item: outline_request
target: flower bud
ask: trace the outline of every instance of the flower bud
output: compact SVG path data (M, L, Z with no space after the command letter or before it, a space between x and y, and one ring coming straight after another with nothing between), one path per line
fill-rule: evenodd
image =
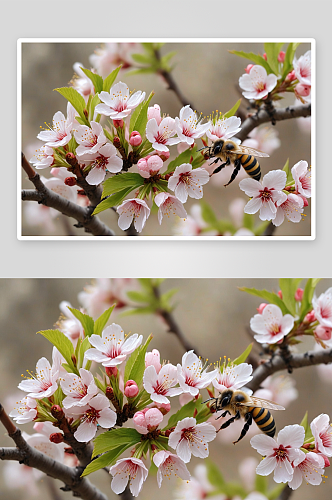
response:
M64 417L64 413L62 409L59 405L53 405L51 408L51 412L52 416L58 420L60 420Z
M170 152L168 151L157 151L157 154L162 160L164 162L168 160L170 156Z
M148 178L155 174L160 170L163 165L163 161L162 160L158 155L154 155L152 156L148 155L147 157L143 158L140 159L137 164L138 169L141 176L145 178Z
M113 124L115 128L123 128L124 124L124 122L121 118L120 120L113 120Z
M280 297L281 300L283 297L282 292L280 289L278 292L278 296Z
M295 94L297 94L300 96L309 96L311 91L311 87L309 85L301 84L303 83L298 83L295 87Z
M153 349L152 352L147 352L145 355L145 367L151 366L151 365L155 367L157 373L159 373L159 372L161 368L160 358L160 354L158 350L157 349Z
M262 314L263 311L267 305L266 303L261 303L257 309L258 313L261 314Z
M278 62L284 62L285 58L285 53L284 51L280 51L278 55Z
M158 425L162 422L163 418L163 415L161 411L157 408L150 408L146 411L145 416L145 420L149 431L153 430L158 427Z
M297 78L295 74L295 71L293 70L289 73L287 74L289 75L287 75L285 80L290 82L296 80Z
M117 148L119 148L121 146L121 142L119 137L117 136L115 136L113 140L113 145Z
M74 177L66 177L64 181L64 184L68 186L75 186L76 184L76 178Z
M118 369L117 367L105 367L105 371L107 376L110 378L112 376L117 377Z
M161 113L161 109L159 105L157 104L156 103L153 107L149 107L148 110L147 114L148 120L152 119L153 118L155 119L158 125L159 125L162 120Z
M139 433L143 434L147 434L148 432L147 426L145 418L145 412L146 414L147 409L142 410L144 411L139 411L134 414L133 419L133 423L135 428Z
M316 319L316 318L314 310L311 311L305 316L304 321L306 323L311 323L317 320Z
M171 406L170 403L156 403L156 406L164 416L165 415L171 410ZM181 398L181 395L180 396Z
M127 398L133 398L137 396L139 392L139 389L136 382L132 380L128 380L126 383L124 390L124 393Z
M50 433L49 440L53 443L58 444L63 442L64 441L64 437L62 433L52 433L51 435Z
M265 52L263 55L263 57L267 62L267 56Z
M248 64L246 68L245 67L245 71L248 75L249 74L251 69L254 65L252 64Z
M324 466L325 468L330 466L330 462L327 456L326 457L323 453L319 453L319 454L324 460Z
M315 330L315 332L314 332L316 337L322 340L331 340L332 328L327 327L322 325L318 325Z
M295 296L295 300L299 302L302 301L304 290L300 288L299 287L296 291Z
M129 142L131 146L135 147L140 145L142 142L142 138L139 132L135 131L133 131L130 136Z

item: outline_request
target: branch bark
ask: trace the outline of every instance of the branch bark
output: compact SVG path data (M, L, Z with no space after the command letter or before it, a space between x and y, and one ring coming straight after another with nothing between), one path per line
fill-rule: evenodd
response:
M253 379L246 386L255 392L258 389L263 381L269 376L279 371L291 368L298 368L317 365L320 364L327 364L332 362L332 349L325 349L321 351L309 351L303 354L296 354L292 355L286 360L280 355L275 355L268 361L258 366L258 367L253 374Z

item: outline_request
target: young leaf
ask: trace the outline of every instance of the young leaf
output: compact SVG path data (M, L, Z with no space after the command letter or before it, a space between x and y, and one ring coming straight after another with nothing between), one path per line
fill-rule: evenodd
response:
M304 321L303 320L306 315L312 308L312 301L315 289L317 285L320 280L319 278L312 278L308 279L304 289L303 298L302 296L301 306L300 321Z
M250 60L254 62L256 64L264 67L266 70L268 74L273 73L273 71L267 62L263 57L252 52L248 53L242 51L238 51L232 50L228 52Z
M185 163L189 163L190 157L191 159L192 152L189 148L179 155L172 161L170 162L168 167L164 174L168 174L174 171L176 167L181 165Z
M251 343L240 356L237 357L233 362L233 364L237 365L245 362L251 351L253 346L253 343Z
M84 113L85 108L86 110L86 105L84 99L80 93L72 87L62 87L60 88L53 89L58 92L70 102L79 114L81 118L85 125L90 126L89 122L86 117Z
M103 84L103 88L102 90L106 92L110 92L110 90L119 72L122 67L122 65L120 65L120 66L113 70L104 80Z
M135 173L125 172L127 173L122 173L114 176L106 180L103 185L103 191L102 196L103 198L123 190L131 188L131 190L136 189L144 184L144 179L139 173Z
M95 209L92 215L96 215L101 212L113 207L120 205L123 202L127 195L128 195L132 192L132 188L131 187L127 189L124 189L118 192L113 194L100 202Z
M209 204L205 201L201 200L200 204L202 213L202 217L205 222L210 225L213 226L218 224L218 220L213 210Z
M202 408L201 398L200 398L196 400L193 400L183 406L174 414L170 417L166 427L162 430L166 430L177 425L178 421L180 421L187 417L193 417L195 410L200 411Z
M74 349L73 345L69 339L64 333L59 330L45 330L37 332L42 335L54 345L65 359L72 371L78 374L78 371L73 362L72 357L74 353Z
M282 78L284 80L289 72L292 70L293 66L293 61L296 49L301 44L299 43L290 43L287 48L283 65L283 69Z
M124 385L129 380L134 380L139 387L142 383L145 366L145 355L147 348L149 344L152 339L152 335L149 336L144 345L140 347L133 352L128 359L126 363L124 375Z
M108 452L93 460L88 465L84 470L81 477L84 477L91 473L103 468L114 464L117 459L125 450L124 446L120 446Z
M94 321L89 315L85 314L78 310L77 309L68 307L68 308L72 313L81 323L84 330L85 337L86 336L90 336L93 334L94 330Z
M300 424L304 429L305 431L305 440L312 438L313 438L312 432L311 431L310 426L308 422L308 412L306 412Z
M112 450L117 448L121 446L123 447L127 444L127 448L136 444L141 441L141 434L132 428L117 428L105 432L97 436L94 440L94 448L92 456L93 458L98 455Z
M89 337L87 337L83 340L79 339L78 342L78 346L79 346L78 350L77 359L77 368L80 369L83 365L85 352L91 347L89 340Z
M108 321L110 316L114 309L116 305L115 303L114 305L107 309L94 323L94 329L93 333L97 335L101 335L104 328Z
M286 306L281 298L276 294L272 292L268 292L267 290L258 290L254 288L240 287L239 290L242 291L246 292L252 295L260 297L260 298L269 302L275 304L282 310L283 314L290 314L290 312Z
M103 78L99 75L95 73L94 74L91 70L81 67L81 69L92 82L94 86L95 92L96 94L100 93L103 89Z
M223 115L224 118L226 118L234 116L240 105L242 99L240 98L230 110Z
M279 281L279 285L282 293L282 299L286 306L293 316L297 315L296 314L296 305L295 294L298 286L302 279L281 278Z
M147 114L149 104L155 92L151 92L149 96L145 102L144 102L137 115L136 117L134 114L134 118L130 121L130 128L132 128L132 132L134 130L140 133L141 136L145 135L145 132L148 119Z
M206 459L204 463L205 463L207 470L207 477L208 481L215 489L219 489L221 486L225 484L225 482L222 474L217 466L210 459Z
M275 74L278 75L278 57L280 50L283 45L283 41L282 43L265 43L264 45L264 49L267 57L267 61L269 65Z
M266 476L262 476L257 474L255 478L255 491L259 492L266 496L268 489L268 479Z

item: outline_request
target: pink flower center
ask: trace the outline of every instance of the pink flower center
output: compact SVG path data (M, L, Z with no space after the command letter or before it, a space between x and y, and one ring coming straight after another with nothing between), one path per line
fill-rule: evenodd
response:
M331 432L327 432L325 431L324 433L320 433L319 436L321 438L323 446L327 448L331 447L332 445L332 434Z
M320 309L321 317L325 319L330 319L332 316L332 304L330 303L328 304L326 304L322 305Z
M173 380L167 377L161 382L157 381L157 383L154 387L155 392L158 394L162 395L166 395L168 392L168 391L172 384Z
M304 190L305 189L310 189L311 187L311 176L309 172L307 172L307 173L300 177L299 180Z
M274 448L274 455L277 459L278 460L286 460L288 457L288 453L286 449L283 445L280 445L279 448Z
M269 333L272 335L279 335L277 334L281 333L281 326L279 324L275 323L276 324L271 324L269 327Z
M262 202L267 202L272 198L272 194L273 188L270 189L266 187L264 189L259 191L260 195L259 197L261 198Z
M189 185L191 184L191 172L186 172L179 175L179 183L183 183Z
M84 414L82 418L81 417L81 422L96 423L97 423L97 421L100 416L100 410L96 410L95 408L90 407Z
M259 92L261 92L266 89L266 85L265 83L261 81L258 81L254 83L254 85L255 89Z
M194 427L190 427L190 428L183 429L181 435L181 440L184 439L191 442L195 442L195 438L196 432Z
M105 169L108 163L108 158L102 155L100 155L95 159L91 165L96 168L98 168Z

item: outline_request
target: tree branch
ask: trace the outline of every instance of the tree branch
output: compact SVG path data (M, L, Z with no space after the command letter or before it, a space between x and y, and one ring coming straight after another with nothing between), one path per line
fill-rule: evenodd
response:
M291 496L294 491L287 485L286 485L284 489L282 491L277 500L288 500Z
M269 113L265 110L260 108L256 113L250 116L242 123L241 131L235 136L242 141L244 141L252 130L262 124L270 122L272 120L271 113ZM280 121L300 117L304 117L311 116L311 103L303 105L297 106L292 106L285 108L278 109L274 109L273 116L273 121Z
M279 371L291 368L298 368L317 365L320 364L327 364L332 362L332 349L325 349L321 351L309 351L303 354L293 354L286 360L278 354L272 356L270 360L258 366L258 368L254 371L252 380L246 386L255 392L258 389L263 381L269 376Z

